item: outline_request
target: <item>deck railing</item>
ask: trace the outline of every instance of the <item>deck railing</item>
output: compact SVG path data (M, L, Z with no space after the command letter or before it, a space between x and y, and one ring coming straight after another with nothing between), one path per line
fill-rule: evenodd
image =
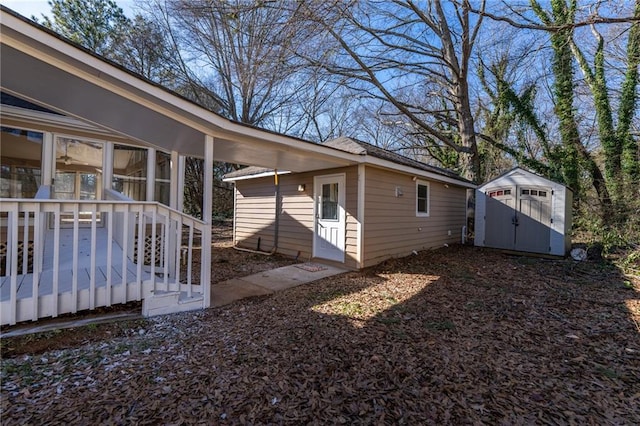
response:
M9 324L88 309L136 300L141 300L153 291L183 291L190 297L195 293L202 295L206 305L209 298L209 286L195 281L200 276L207 277L210 265L200 264L200 271L194 270L194 241L210 229L204 222L155 202L137 202L117 200L100 201L92 200L73 201L37 199L1 199L0 204L0 219L4 235L1 242L5 244L6 253L0 261L3 265L1 325ZM61 225L64 219L71 227Z

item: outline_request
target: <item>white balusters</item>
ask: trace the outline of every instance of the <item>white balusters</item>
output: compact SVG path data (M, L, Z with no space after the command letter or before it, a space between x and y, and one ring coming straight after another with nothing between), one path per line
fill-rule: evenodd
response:
M157 289L182 292L188 297L206 294L209 283L203 280L197 285L192 284L194 239L201 235L207 224L155 202L139 202L118 200L100 201L82 201L35 199L31 200L3 200L0 204L0 212L4 215L2 225L7 227L2 239L7 245L7 253L3 263L3 297L0 311L1 325L36 319L44 316L53 317L66 313L143 299ZM201 276L206 278L209 265L202 265ZM183 235L185 240L183 252Z

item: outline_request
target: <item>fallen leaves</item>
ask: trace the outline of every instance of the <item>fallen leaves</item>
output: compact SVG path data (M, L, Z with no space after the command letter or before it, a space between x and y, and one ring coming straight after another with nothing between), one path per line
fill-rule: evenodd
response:
M520 258L468 247L452 247L387 262L362 272L349 273L296 288L265 298L244 300L222 308L155 318L138 325L124 335L72 348L2 361L2 420L8 423L268 424L525 424L530 423L637 424L640 419L640 336L633 322L640 320L637 288L629 291L619 284L625 279L616 271L594 263Z

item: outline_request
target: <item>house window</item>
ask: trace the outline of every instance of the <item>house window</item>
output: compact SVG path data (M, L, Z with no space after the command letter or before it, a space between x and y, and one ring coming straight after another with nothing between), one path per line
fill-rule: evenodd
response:
M58 136L56 140L56 172L53 187L53 198L71 200L93 200L100 199L103 157L103 143L95 142L68 137Z
M429 182L419 181L416 184L417 194L416 201L416 216L429 216Z
M155 187L154 200L169 206L170 198L170 188L171 166L171 158L170 154L160 151L156 151Z
M2 126L0 136L1 143L0 154L0 198L33 198L36 194L41 183L41 157L43 137L42 133Z
M147 201L146 189L148 149L130 146L115 144L114 149L113 180L112 185L113 189L136 201Z

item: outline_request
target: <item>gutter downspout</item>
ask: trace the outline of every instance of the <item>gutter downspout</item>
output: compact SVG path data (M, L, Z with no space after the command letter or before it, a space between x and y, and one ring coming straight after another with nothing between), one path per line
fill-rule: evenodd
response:
M280 210L281 205L280 194L279 177L276 169L274 172L275 198L275 204L274 227L274 244L270 252L249 249L238 247L234 245L234 249L242 252L246 252L265 255L270 256L276 253L278 247L279 227Z

